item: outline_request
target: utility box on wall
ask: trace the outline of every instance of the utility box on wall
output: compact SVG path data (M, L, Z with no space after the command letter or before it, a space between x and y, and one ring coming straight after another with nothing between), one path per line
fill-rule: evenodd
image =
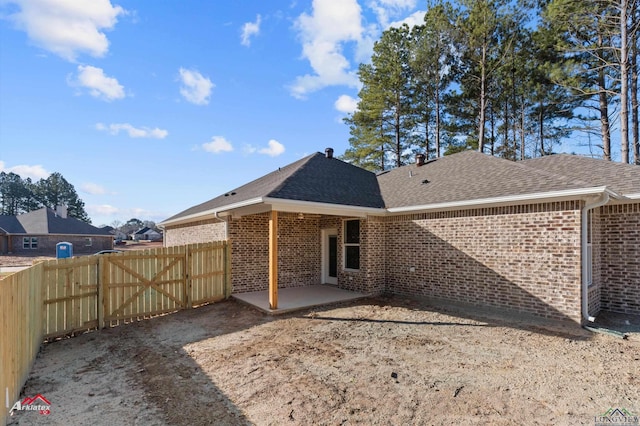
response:
M69 258L73 257L73 244L68 242L61 242L56 244L56 258L60 259L63 258Z

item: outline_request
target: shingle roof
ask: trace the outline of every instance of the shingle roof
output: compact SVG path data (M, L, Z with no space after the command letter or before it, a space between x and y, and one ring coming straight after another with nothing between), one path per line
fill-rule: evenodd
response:
M521 162L525 166L568 178L588 182L593 186L606 186L617 193L624 194L640 193L640 165L625 164L569 154L557 154L528 160Z
M490 156L474 151L464 151L459 153L432 160L419 167L415 164L405 166L380 174L378 178L382 194L387 208L414 206L538 193L590 187L594 185L574 179L526 167L520 162L514 162Z
M6 233L10 234L21 233L26 233L26 232L18 220L16 216L0 215L0 229Z
M190 208L165 220L168 221L216 209L260 197L268 197L281 199L366 207L381 208L385 206L380 193L375 174L332 157L328 158L323 154L318 152L281 168L262 177L208 201Z
M111 235L106 231L98 228L72 217L63 218L59 216L52 210L47 207L37 210L16 216L0 216L0 227L10 234L39 234L37 235L52 234L85 235Z
M640 167L569 155L557 155L517 162L494 157L474 151L466 151L429 161L420 167L412 164L381 173L377 175L337 159L328 159L321 153L316 153L290 164L225 194L186 210L165 220L165 222L213 210L221 210L225 207L260 197L313 202L349 206L392 209L396 208L478 200L600 187L606 186L617 193L624 194L640 192Z

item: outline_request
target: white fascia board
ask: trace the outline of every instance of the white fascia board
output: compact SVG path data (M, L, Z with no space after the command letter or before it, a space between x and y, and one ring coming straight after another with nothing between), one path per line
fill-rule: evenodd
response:
M633 194L627 194L625 197L632 200L636 200L640 199L640 193L635 193Z
M464 200L449 202L423 205L389 208L388 212L392 214L422 211L445 210L454 210L466 208L473 208L503 205L510 205L525 202L538 202L565 200L600 194L607 192L611 197L619 199L625 198L603 186L601 187L595 187L555 191L499 197L470 200Z
M272 209L282 212L304 213L311 214L320 214L340 216L359 217L365 217L369 215L376 216L382 216L386 214L387 210L383 208L375 208L325 203L305 201L282 199L265 197L264 202L270 204Z
M173 225L211 218L215 218L217 214L220 214L235 209L264 202L262 197L257 197L236 203L230 204L214 209L207 210L171 220L160 222L157 226L164 227L168 225Z

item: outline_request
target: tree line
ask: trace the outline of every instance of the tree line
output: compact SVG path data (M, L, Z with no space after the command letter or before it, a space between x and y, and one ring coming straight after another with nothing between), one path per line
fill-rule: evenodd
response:
M430 3L423 24L410 28L406 25L386 30L375 44L370 63L359 65L358 74L361 84L357 110L344 119L350 128L350 146L341 158L370 170L383 170L405 164L414 153L421 152L431 158L468 149L474 149L513 161L551 154L561 141L579 132L594 154L612 160L612 131L620 135L620 161L640 164L640 143L638 137L638 32L640 25L640 0L460 0L456 3L440 1Z
M79 198L74 186L67 181L60 173L53 173L47 178L33 182L30 178L22 179L18 174L12 173L0 172L0 215L17 215L46 207L54 209L56 206L63 205L67 207L67 215L91 224L90 218L84 208L84 202Z

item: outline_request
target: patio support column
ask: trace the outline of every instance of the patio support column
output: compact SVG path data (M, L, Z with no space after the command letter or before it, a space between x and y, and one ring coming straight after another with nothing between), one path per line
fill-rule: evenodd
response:
M278 212L272 209L269 221L269 299L270 309L277 309L278 303L278 226Z

